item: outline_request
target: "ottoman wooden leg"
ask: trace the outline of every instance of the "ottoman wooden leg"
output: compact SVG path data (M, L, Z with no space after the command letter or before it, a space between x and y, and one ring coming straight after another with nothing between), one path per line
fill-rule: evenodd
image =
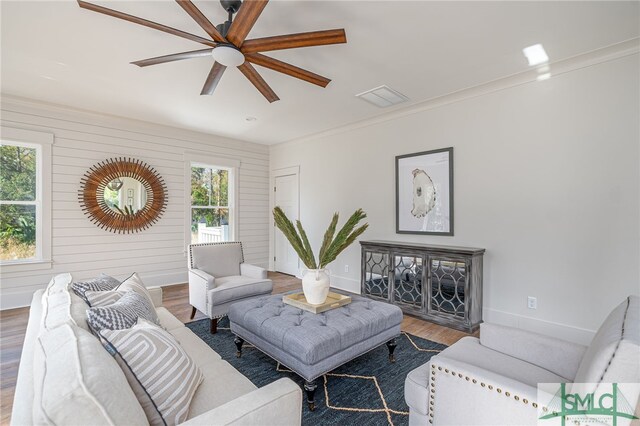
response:
M215 334L217 333L217 329L218 319L216 318L212 319L211 318L210 327L210 332L211 334Z
M307 397L307 401L310 411L314 411L315 409L315 404L314 399L315 391L317 387L317 383L316 380L312 380L314 381L306 381L304 385L304 387Z
M386 344L388 348L389 354L389 361L393 363L394 362L395 362L394 352L397 345L395 337L394 339L389 340Z
M234 340L237 350L236 353L236 357L240 358L242 354L242 346L244 342L245 341L241 338L237 336L236 336Z

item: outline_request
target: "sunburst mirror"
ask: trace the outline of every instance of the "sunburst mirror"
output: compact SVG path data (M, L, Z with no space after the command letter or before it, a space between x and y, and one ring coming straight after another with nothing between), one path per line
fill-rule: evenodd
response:
M82 209L92 222L103 229L118 233L129 233L141 231L153 225L161 216L164 212L167 200L167 190L163 179L152 167L139 160L128 158L111 158L96 164L87 171L81 181L82 187L79 193L79 199Z

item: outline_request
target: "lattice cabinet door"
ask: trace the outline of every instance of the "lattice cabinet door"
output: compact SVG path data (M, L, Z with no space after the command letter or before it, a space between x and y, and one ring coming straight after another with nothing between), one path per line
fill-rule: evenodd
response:
M362 293L368 296L388 301L390 297L390 273L389 260L390 256L388 252L371 250L362 250Z
M428 293L430 296L430 302L427 306L427 314L432 315L439 316L446 320L455 321L468 325L469 289L469 274L471 263L469 258L461 258L433 255L428 257L429 270L428 277Z
M392 251L393 269L393 279L392 302L409 310L419 312L423 312L424 304L424 288L426 284L425 263L425 256L419 253L412 252Z

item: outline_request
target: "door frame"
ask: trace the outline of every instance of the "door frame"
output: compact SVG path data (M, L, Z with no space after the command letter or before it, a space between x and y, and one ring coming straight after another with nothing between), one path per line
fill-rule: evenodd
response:
M269 214L269 242L270 240L269 249L269 271L275 271L275 263L274 259L275 255L275 225L273 219L272 213L275 206L275 196L276 178L285 176L294 175L296 176L296 180L298 197L297 196L298 202L297 210L298 220L300 217L300 166L296 164L296 166L274 169L270 171L270 189L269 191L270 195L269 200L270 200L269 207L270 205ZM300 271L300 261L298 258L298 271Z

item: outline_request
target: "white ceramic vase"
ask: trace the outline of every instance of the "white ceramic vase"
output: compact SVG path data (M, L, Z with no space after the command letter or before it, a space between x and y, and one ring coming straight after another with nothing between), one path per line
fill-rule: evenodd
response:
M330 284L330 279L325 269L308 269L302 279L303 292L308 303L318 305L325 302L329 292Z

